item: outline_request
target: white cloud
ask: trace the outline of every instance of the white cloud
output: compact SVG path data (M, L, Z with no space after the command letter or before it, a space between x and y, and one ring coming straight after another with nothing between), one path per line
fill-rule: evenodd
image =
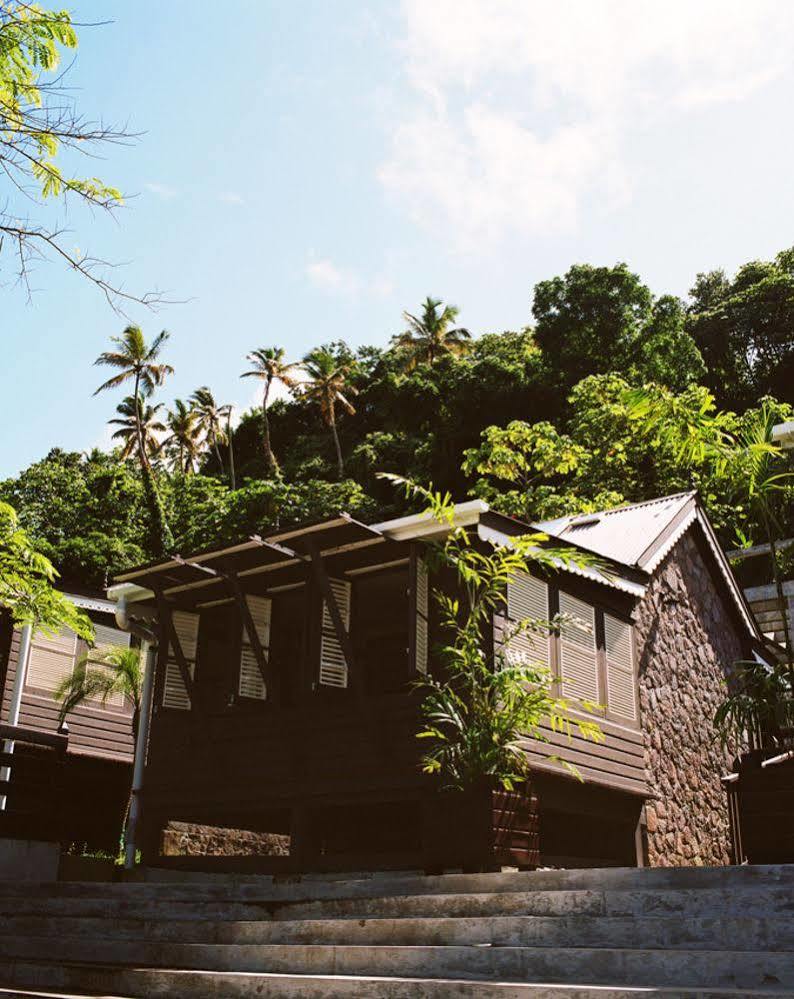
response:
M391 150L377 173L382 184L420 222L433 231L446 225L445 239L467 248L516 232L528 235L569 229L592 203L602 210L631 196L629 156L635 135L650 127L674 127L682 116L698 114L719 104L743 102L791 69L794 6L771 0L667 0L530 0L402 0L404 35L400 44L410 96L392 130Z
M239 193L231 191L225 191L220 193L218 197L221 202L231 206L243 206L245 202L244 198Z
M156 182L148 182L143 185L148 191L165 200L169 200L175 197L178 192L173 188L167 185Z
M306 265L305 272L310 282L320 290L343 297L356 298L363 295L381 298L387 297L393 293L393 284L385 275L377 275L371 278L365 278L354 269L338 265L328 258L316 258L312 255Z

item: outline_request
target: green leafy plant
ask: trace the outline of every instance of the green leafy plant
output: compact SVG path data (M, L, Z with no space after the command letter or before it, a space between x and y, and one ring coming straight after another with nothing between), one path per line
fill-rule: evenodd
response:
M507 585L531 566L547 571L582 561L569 550L547 547L548 537L537 533L511 539L511 545L485 552L473 545L467 531L455 523L452 497L395 476L383 476L403 487L411 498L425 501L428 514L446 528L443 541L428 544L428 560L432 568L452 570L457 580L456 595L433 590L446 640L438 651L440 669L438 675L429 674L416 683L424 695L422 710L425 724L417 736L430 744L422 760L425 773L438 775L447 789L463 790L487 778L509 791L528 777L530 764L523 744L527 738L549 742L540 724L547 720L553 731L570 734L574 726L587 740L602 741L603 736L596 722L570 716L574 706L593 712L598 706L584 702L576 704L553 695L551 671L536 662L512 662L505 648L514 637L531 630L543 632L560 626L560 618L549 621L529 619L514 623L500 649L490 652L487 637L495 612L503 606ZM551 758L581 779L575 767L553 754Z
M84 638L93 637L93 627L87 616L53 586L58 574L50 561L36 547L20 525L15 510L8 504L0 502L0 607L10 612L12 620L19 625L30 625L50 633L68 627Z
M735 662L732 673L728 680L729 692L715 713L714 724L722 746L740 745L749 737L754 745L761 746L781 743L784 729L794 726L794 698L789 676L780 670L756 659Z
M143 670L140 650L136 648L114 646L98 653L92 650L81 657L70 674L64 678L53 693L53 697L60 702L59 722L63 722L68 714L87 700L98 701L104 705L112 697L120 694L131 702L133 707L132 732L137 735L142 696Z

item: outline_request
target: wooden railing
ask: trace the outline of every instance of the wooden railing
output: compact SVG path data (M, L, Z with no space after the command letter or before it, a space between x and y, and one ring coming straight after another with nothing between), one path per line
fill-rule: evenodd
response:
M68 744L68 734L42 732L20 726L0 725L0 801L4 806L0 812L0 836L6 837L58 841L60 837L64 784L64 767Z

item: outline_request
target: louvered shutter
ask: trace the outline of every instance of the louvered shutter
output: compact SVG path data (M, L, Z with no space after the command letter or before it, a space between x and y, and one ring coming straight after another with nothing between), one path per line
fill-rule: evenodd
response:
M179 639L191 679L195 678L195 665L197 652L199 619L199 614L176 610L172 614L173 627ZM173 650L169 643L169 652L166 665L166 672L163 696L163 707L190 711L191 705L189 695L184 684L179 666L173 654Z
M415 570L415 670L426 675L428 671L429 631L429 576L426 562L421 558L417 556Z
M102 656L115 647L129 648L131 637L130 633L108 626L100 624L94 624L95 644L93 648L89 649L87 659L87 674L98 673L108 674L113 671L113 667L100 662ZM116 692L105 700L103 703L120 707L124 705L124 695L120 692ZM100 698L96 698L96 700L102 703Z
M605 647L606 651L607 707L610 712L633 721L637 718L636 703L636 688L633 665L631 625L605 613L604 618Z
M346 688L348 684L348 666L326 603L324 599L322 613L321 646L319 681L321 685L339 688ZM330 579L330 584L345 628L349 633L351 584L344 580Z
M509 620L506 630L511 631L518 623L529 619L535 621L549 621L548 588L546 583L522 572L509 581L507 588L507 613ZM526 630L511 637L502 650L509 665L517 665L540 664L547 668L550 662L548 633L532 630Z
M250 642L247 630L243 625L242 632L241 653L238 692L241 697L265 700L267 695L266 687L257 662L256 656ZM267 659L269 653L271 610L272 603L269 598L247 595L246 600L260 644Z
M560 591L560 613L574 618L561 626L560 639L560 666L563 696L591 702L598 702L598 670L594 609L591 605Z
M66 628L53 635L37 632L33 636L30 647L26 685L48 691L54 691L62 680L72 673L76 664L77 652L77 634Z

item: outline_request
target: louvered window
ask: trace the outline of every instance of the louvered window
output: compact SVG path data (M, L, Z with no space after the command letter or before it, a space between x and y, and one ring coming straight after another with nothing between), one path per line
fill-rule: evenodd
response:
M416 561L415 594L415 670L423 674L428 674L429 625L429 580L426 562L418 557Z
M199 614L176 610L172 614L173 627L179 639L191 679L195 678L195 666L198 640ZM185 686L180 669L173 652L173 648L169 642L163 698L163 707L187 710L191 708L190 698Z
M503 650L507 662L511 665L542 665L547 668L550 663L548 631L527 628L509 637L518 624L523 621L546 622L549 617L548 587L546 583L527 574L518 574L507 585L507 613L509 620L506 626L508 638Z
M559 592L560 613L568 618L561 626L560 639L560 668L563 696L596 703L599 699L598 680L598 667L594 610L592 606L563 592Z
M604 613L604 626L606 661L607 693L607 708L612 713L633 721L637 718L636 701L636 688L633 665L631 625Z
M348 684L348 666L329 611L326 602L323 600L319 681L321 685L339 688L346 688ZM345 628L349 633L351 584L345 580L330 579L330 585Z
M247 630L242 626L241 654L238 693L242 697L265 700L267 695L266 688ZM266 659L269 653L271 614L271 602L270 598L247 595L246 599L256 633Z
M35 633L31 642L26 680L26 686L52 692L73 671L76 664L78 641L76 634L68 629L63 629L55 635L49 635L40 631Z
M101 662L102 656L114 648L120 647L129 648L131 637L129 633L112 627L100 624L94 624L95 633L94 646L88 650L86 666L86 671L89 676L93 673L111 674L114 668ZM125 702L124 695L120 692L115 692L103 702L100 698L91 699L105 704L123 708Z

